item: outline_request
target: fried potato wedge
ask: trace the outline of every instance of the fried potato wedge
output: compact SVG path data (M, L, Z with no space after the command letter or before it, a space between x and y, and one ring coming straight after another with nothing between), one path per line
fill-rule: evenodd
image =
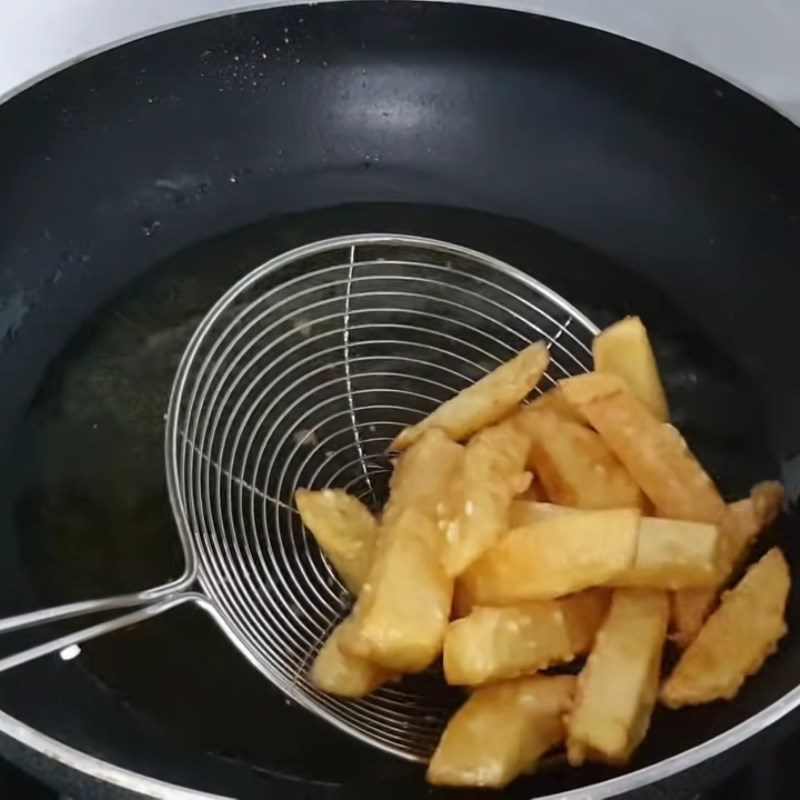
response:
M756 536L775 520L785 500L785 492L781 484L775 481L766 481L755 484L748 498L729 504L722 524L727 550L727 561L731 570L742 564Z
M708 587L716 585L723 548L722 530L714 525L662 518L642 517L639 526L636 554L632 565L609 581L607 585L618 587L638 587L676 590L686 587ZM558 516L579 513L579 508L518 499L511 502L510 523L512 528L529 525Z
M412 508L438 521L451 494L456 476L460 473L464 455L464 447L452 441L441 429L433 428L424 432L414 444L399 457L390 480L390 494L382 516L384 527L388 526L407 509Z
M406 672L423 671L441 652L452 600L453 582L445 573L441 564L442 534L434 519L410 507L390 523L390 528L382 531L374 562L346 626L340 637L339 646L346 654L368 659L387 670Z
M530 440L528 463L543 487L549 499L556 504L588 509L599 509L628 507L641 508L644 500L642 492L622 464L597 433L584 426L571 421L560 414L545 410L539 411L531 404L517 414L518 426L525 430Z
M462 602L472 605L510 605L531 600L552 599L606 583L629 568L634 562L637 546L640 515L636 509L580 511L555 516L532 525L511 530L459 577Z
M509 607L476 607L467 617L450 623L445 637L443 662L446 681L453 685L476 685L522 676L561 663L567 663L590 649L608 608L610 592L597 588L557 600L533 602Z
M592 348L596 372L614 374L623 378L633 394L646 405L655 418L665 423L669 418L669 408L660 377L654 353L645 327L639 317L632 316L623 319L611 325L595 337Z
M456 518L445 526L446 539L443 560L446 572L453 577L459 575L509 528L509 509L514 496L522 490L526 478L525 465L529 444L527 439L510 421L481 430L468 443L465 450L460 486L460 507Z
M719 587L713 588L694 588L684 589L675 592L671 600L671 625L673 630L670 637L673 642L679 647L684 648L690 644L698 634L704 623L713 610L719 596Z
M675 590L690 587L712 587L717 583L721 546L720 529L716 525L659 518L643 517L640 523L637 550L633 565L609 581L608 585L619 587L640 587Z
M585 418L564 396L557 386L542 394L530 403L531 407L537 410L547 410L558 414L562 417L572 422L586 426L587 422Z
M450 720L428 767L427 780L433 785L502 788L521 773L531 771L543 754L562 742L564 737L563 717L571 705L575 683L574 676L536 676L476 689Z
M672 622L674 630L672 638L681 647L687 646L695 637L714 607L721 587L729 580L732 574L743 562L753 542L759 533L774 521L785 499L784 488L774 480L756 484L751 491L750 497L730 504L720 523L720 531L723 551L721 555L717 582L710 588L685 589L676 593L673 598Z
M529 500L518 498L511 503L509 515L509 528L514 528L527 526L558 516L575 512L577 509L548 502L535 500Z
M586 404L619 392L631 392L624 379L617 375L595 371L560 380L556 387L566 401L586 420L581 408Z
M631 476L653 503L660 517L717 524L726 510L725 503L711 479L690 451L680 433L670 425L659 422L637 398L627 390L608 391L608 383L598 378L601 372L562 380L560 386L566 397L577 406L628 470Z
M723 596L720 606L708 619L694 640L686 649L661 690L661 701L670 708L701 704L720 699L732 699L738 692L747 677L757 672L767 657L775 651L777 643L787 630L784 615L790 584L788 565L778 548L773 548L759 561L750 567L740 582Z
M386 670L366 659L350 655L340 649L339 644L343 628L351 623L345 619L331 634L317 655L310 672L311 682L322 691L339 696L353 698L366 696L388 680L394 677L394 673Z
M641 589L621 589L614 592L608 614L597 635L595 645L579 677L575 703L567 723L567 753L570 764L579 765L588 759L623 765L644 737L648 729L657 694L662 651L666 635L669 611L668 597L665 592Z
M370 511L356 498L339 489L328 489L317 491L298 489L295 495L295 501L304 524L311 532L320 547L348 588L355 596L359 593L372 563L373 555L379 525Z
M463 441L476 432L503 419L533 390L548 366L549 354L543 342L537 342L527 347L513 358L438 407L433 413L415 425L404 429L392 442L391 449L403 451L420 437L424 431L434 427L442 428L453 441Z

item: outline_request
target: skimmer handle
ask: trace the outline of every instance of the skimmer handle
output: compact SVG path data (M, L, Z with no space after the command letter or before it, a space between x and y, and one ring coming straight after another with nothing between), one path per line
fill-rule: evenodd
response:
M0 619L0 634L6 633L73 617L134 606L144 606L131 612L56 638L0 659L0 673L63 649L138 623L188 602L197 602L202 596L192 592L176 592L166 596L156 590L148 592L74 603Z

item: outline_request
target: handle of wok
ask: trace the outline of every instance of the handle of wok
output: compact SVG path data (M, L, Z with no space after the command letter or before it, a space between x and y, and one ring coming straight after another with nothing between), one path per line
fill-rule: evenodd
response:
M71 604L8 618L0 621L0 633L94 612L148 603L141 608L123 615L56 638L0 659L0 673L63 649L139 623L188 602L197 602L205 598L195 592L180 592L158 599L150 599L141 594Z

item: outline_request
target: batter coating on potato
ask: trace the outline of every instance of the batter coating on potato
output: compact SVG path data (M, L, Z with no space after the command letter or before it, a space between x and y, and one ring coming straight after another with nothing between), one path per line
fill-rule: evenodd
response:
M730 504L720 524L720 531L724 550L714 585L709 588L684 589L675 593L673 600L673 624L675 629L672 635L672 641L684 648L694 639L714 607L721 587L729 580L733 572L744 560L755 538L774 521L785 498L783 487L775 481L767 481L754 485L749 497Z
M521 773L531 771L541 756L564 740L564 713L570 708L575 682L573 675L525 678L477 689L450 720L429 765L426 780L435 785L503 788Z
M474 433L503 419L534 389L547 368L549 361L549 355L544 342L536 342L499 367L440 406L430 415L414 426L404 429L393 441L390 449L402 451L411 445L427 430L433 427L441 428L455 441L464 441Z
M725 511L726 506L714 483L688 448L680 433L673 426L661 422L614 376L593 373L560 381L560 387L566 397L577 406L627 469L632 477L653 503L659 515L674 519L718 524Z
M669 613L667 593L652 590L620 589L614 593L609 614L597 635L596 643L579 678L576 702L568 722L567 754L570 764L579 765L588 759L624 764L647 733L657 695L662 652L665 640Z
M640 318L635 316L625 318L611 325L594 338L592 349L595 371L602 373L614 374L623 378L632 393L645 404L656 419L663 422L668 421L670 416L667 400L659 374L657 365L647 331Z
M732 699L738 692L747 677L758 671L767 657L775 651L777 642L787 631L784 615L790 584L789 568L778 548L773 548L758 562L750 568L736 587L724 595L719 608L709 618L697 636L684 652L674 670L661 689L661 701L670 708L701 704L719 699Z
M403 512L381 535L382 539L372 568L341 638L340 646L345 653L369 660L385 669L408 673L421 672L440 655L452 603L453 581L445 573L441 563L441 533L433 520L412 508Z
M636 555L640 514L635 508L597 511L575 511L569 514L557 515L532 525L511 530L459 577L460 592L467 595L473 605L507 605L533 600L553 599L594 586L602 585L632 566Z
M567 419L561 414L547 410L540 410L533 403L517 415L518 424L530 438L528 465L541 483L549 500L560 505L589 509L624 508L643 508L644 496L627 471L598 434L583 425Z
M312 682L318 689L338 696L354 698L365 696L376 689L396 674L378 666L369 660L345 653L339 646L343 633L352 622L345 620L330 635L317 655L311 669L310 676Z
M462 573L508 530L510 505L515 495L521 491L530 478L525 472L525 463L529 446L528 438L513 424L513 420L487 428L475 435L466 446L458 488L454 494L457 504L455 519L446 521L443 561L447 573L454 577Z
M608 610L610 591L594 588L559 600L534 602L501 608L493 607L475 607L468 616L450 623L445 637L443 662L446 681L453 685L479 685L503 679L514 678L573 660L577 656L588 652Z
M374 547L377 539L378 524L370 511L356 498L339 489L327 489L316 491L298 489L295 495L295 501L304 525L311 531L320 547L352 594L358 595L372 564Z

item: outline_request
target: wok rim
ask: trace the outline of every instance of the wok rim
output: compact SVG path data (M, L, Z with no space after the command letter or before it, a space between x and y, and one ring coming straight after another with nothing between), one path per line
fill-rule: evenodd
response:
M530 800L601 800L629 793L674 776L740 745L779 721L800 705L800 684L771 704L730 729L694 747L635 771L567 791L544 795L533 795ZM51 737L0 709L0 733L61 765L112 786L158 800L234 800L231 796L215 794L182 786L130 770L89 754ZM0 96L1 105L42 81L94 56L138 40L200 22L247 12L309 4L312 0L252 0L233 7L203 13L149 28L131 35L118 38L61 62L28 79ZM554 19L628 39L651 49L660 50L657 46L637 41L610 27L606 28L555 8L524 5L516 0L422 0L420 1L494 8ZM738 87L785 118L785 113L740 83ZM317 3L343 3L349 0L316 0ZM706 66L694 64L700 70L711 72ZM673 53L667 53L673 58L686 60Z
M800 685L745 721L712 739L669 758L627 774L565 792L532 796L530 800L600 800L628 793L673 776L725 752L749 739L780 720L800 704ZM20 743L61 764L111 785L160 800L232 800L232 798L184 787L123 768L74 748L43 733L0 710L0 732Z

